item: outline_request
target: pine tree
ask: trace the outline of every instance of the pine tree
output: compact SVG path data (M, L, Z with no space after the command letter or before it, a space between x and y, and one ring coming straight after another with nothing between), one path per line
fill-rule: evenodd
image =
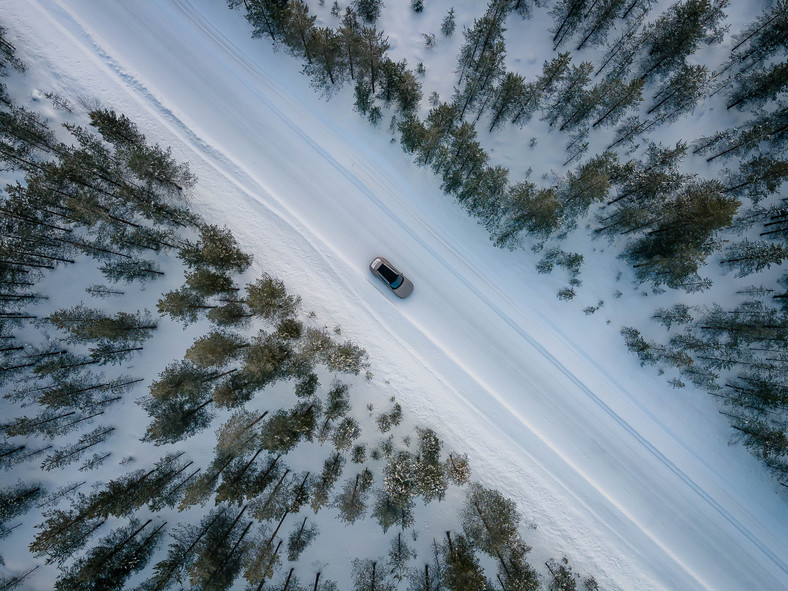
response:
M753 453L757 455L775 475L783 479L788 473L788 427L784 420L778 420L742 415L733 415L731 425L738 435L734 439L739 441Z
M138 344L143 342L152 336L152 331L157 329L157 322L153 320L148 312L131 314L126 312L119 312L112 316L108 316L101 310L88 308L81 304L72 308L59 310L47 317L48 322L57 328L68 331L75 342L94 341L107 341L123 345Z
M558 48L566 38L570 37L581 25L587 13L586 8L589 0L559 0L553 7L550 12L554 19L553 35L554 50Z
M419 440L419 452L416 469L417 475L417 490L426 503L435 499L442 500L448 486L448 477L446 468L441 460L440 454L442 443L432 429L417 429Z
M679 303L667 308L658 308L652 316L652 318L658 321L669 331L674 324L683 325L687 324L693 320L690 307L684 304Z
M423 568L413 568L410 572L408 578L409 582L408 591L439 591L445 588L443 585L444 565L443 561L442 550L433 538L432 549L432 561L424 563Z
M475 554L473 547L465 537L461 535L451 536L450 532L446 532L447 542L444 549L444 557L445 569L443 580L445 587L450 591L467 591L490 588L491 586L484 576L483 571Z
M441 31L444 35L448 37L452 36L456 28L455 13L454 9L455 8L451 7L441 23Z
M366 468L365 471L346 481L341 491L333 501L333 506L337 508L339 512L339 518L346 523L351 524L363 517L366 510L368 493L371 483L371 473Z
M57 591L108 590L119 590L124 588L126 580L134 573L144 568L155 550L163 533L164 523L150 531L151 519L140 525L139 521L132 519L127 526L116 529L90 550L86 556L80 558L61 575L54 586ZM147 528L149 532L143 531Z
M290 363L295 354L291 345L287 342L273 335L261 331L259 335L253 339L249 347L244 350L244 373L254 380L255 387L260 389L277 381L289 377Z
M353 0L352 3L357 13L368 23L372 24L379 18L381 10L383 6L383 0Z
M142 441L150 441L157 445L177 442L189 437L198 431L208 427L213 419L213 415L207 408L213 401L212 397L202 401L192 402L188 399L178 398L159 398L150 396L142 398L139 402L153 419L146 429Z
M552 95L568 74L571 60L570 53L559 53L558 57L544 62L542 73L535 82L527 83L524 91L515 107L511 121L521 126L528 122L533 114L541 105L544 98Z
M416 154L415 162L420 166L432 165L436 158L442 158L447 143L456 128L457 111L453 105L442 103L430 111L424 124L414 117L407 117L400 123L401 141L404 151Z
M723 68L722 73L733 67L736 69L745 70L765 63L775 54L786 47L786 31L788 31L788 6L784 0L777 0L763 10L762 14L733 38L733 44L728 64Z
M352 446L354 441L360 436L361 431L357 421L351 417L344 417L333 430L332 440L336 449L340 451L346 451Z
M320 475L316 475L312 483L312 492L310 504L313 510L316 513L329 502L329 495L336 482L340 477L345 463L345 459L340 453L335 452L324 461L323 469Z
M461 120L467 111L476 108L479 101L504 72L505 43L503 37L504 32L502 11L491 5L483 17L475 20L471 28L464 31L465 41L458 60L459 79L453 102L457 105Z
M177 581L182 581L187 570L195 559L195 549L208 532L221 528L226 522L227 508L219 507L206 513L198 525L194 525L182 523L176 526L171 536L172 540L165 558L154 565L153 570L153 575L141 585L141 591L161 591L170 587Z
M207 304L204 297L193 291L186 286L179 287L181 288L164 293L157 303L157 310L159 314L167 316L176 321L180 321L187 325L196 322L200 319L200 314L208 310L217 308L217 306Z
M737 269L736 277L743 277L769 268L773 265L781 265L784 259L788 259L788 245L764 241L763 240L752 242L746 239L728 246L723 253L720 263L727 270Z
M519 14L523 20L532 18L534 8L542 6L544 0L498 0L497 4L502 4L506 10Z
M663 77L682 66L685 58L694 53L701 43L712 44L720 41L726 29L722 24L726 16L724 11L730 0L683 0L668 8L666 12L646 28L639 38L645 52L640 67L641 77L651 80L658 76Z
M44 521L35 527L40 530L35 536L29 547L30 551L38 556L45 555L47 564L55 563L62 564L75 552L83 547L95 531L104 524L106 520L102 518L90 518L85 511L84 499L79 498L69 510L55 509L44 512Z
M574 573L565 556L559 563L553 559L549 559L545 564L551 576L549 587L549 591L575 591L577 588L578 575Z
M288 0L256 0L258 1L244 3L247 21L252 25L252 37L257 38L265 36L269 37L275 45L280 42L284 34L285 22L288 15L287 8Z
M654 144L648 146L645 161L631 161L622 166L620 173L622 181L618 185L618 191L615 197L607 202L605 209L596 216L600 226L594 230L594 234L601 234L613 238L622 234L628 234L650 226L658 221L663 210L674 193L689 179L677 168L686 154L686 144L679 143L673 148L667 148Z
M489 109L491 113L489 132L492 132L511 118L517 109L526 91L525 80L521 75L511 72L506 72L503 76L500 83L494 91L492 100L489 104Z
M773 101L788 89L788 63L776 63L752 70L748 73L737 76L736 86L730 96L730 101L726 108L730 109L734 107L741 109L746 107L754 111L760 109L768 102Z
M200 229L200 239L197 243L188 245L180 250L178 256L189 268L198 268L202 266L207 266L218 272L233 272L242 273L251 265L252 257L242 252L228 228L222 228L212 225L203 225Z
M552 188L544 189L538 189L533 183L526 181L521 181L510 188L503 218L494 236L496 246L513 250L520 245L521 233L524 231L539 238L547 238L559 225L560 202L558 196Z
M569 172L566 176L566 180L560 188L559 198L561 202L561 224L566 227L573 227L579 217L585 214L590 206L605 199L611 187L619 172L620 165L618 164L616 154L608 151L591 159L586 163L577 168L576 172Z
M434 161L432 167L435 172L440 174L442 179L441 188L447 193L456 195L461 191L465 182L475 173L481 170L486 164L489 158L477 139L477 132L472 124L464 122L452 133L449 143L440 155L440 159Z
M517 530L521 518L514 502L504 497L496 490L488 489L477 483L471 483L466 495L466 502L461 512L461 516L463 529L470 543L484 552L499 559L500 563L505 564L503 556L507 549L514 546L519 537Z
M642 100L642 90L645 82L639 79L635 79L628 83L625 83L617 79L612 79L609 83L609 87L604 89L604 93L595 109L598 116L591 126L594 127L601 124L609 125L613 125L617 123L627 110L637 106Z
M730 226L739 204L737 200L723 196L721 183L715 181L693 182L687 184L665 211L653 229L627 246L624 256L632 263L638 277L642 281L649 280L655 285L663 284L673 287L695 274L710 252L714 235L723 227Z
M244 556L244 576L250 585L261 589L265 580L272 578L281 562L279 553L283 540L275 541L278 528L270 535L269 528L262 526L250 544L250 548Z
M710 83L711 78L706 67L701 65L692 66L684 64L671 74L662 87L654 96L654 103L646 114L654 116L655 123L659 124L673 122L682 115L692 111L697 103L704 95Z
M372 96L377 94L376 83L378 81L381 64L389 47L388 38L384 38L384 31L379 31L373 26L366 26L361 28L360 32L359 53L359 60L357 66L357 71L359 75L369 82L369 87ZM365 114L368 110L360 110Z
M361 29L357 18L357 14L347 5L345 13L342 18L342 23L338 30L338 34L345 56L349 74L352 80L356 79L357 64L361 57L362 40L361 35Z
M189 565L188 570L189 582L193 587L205 589L226 589L230 587L240 571L244 554L248 547L248 542L245 538L253 522L249 522L245 527L241 521L246 507L234 514L230 512L221 513L216 521L199 540L194 549L194 561Z
M303 56L307 59L307 63L311 66L313 52L314 38L316 31L314 24L316 19L315 15L309 15L309 7L301 0L289 0L287 7L282 39L294 55L299 56Z
M504 556L498 570L497 580L504 589L515 589L519 591L538 591L540 588L540 577L533 567L526 561L526 554L532 549L521 541L517 541L510 547L504 550Z
M390 580L390 573L375 560L365 559L364 560L356 558L352 562L352 569L353 591L396 591L396 584Z
M586 87L590 81L590 75L594 67L588 62L583 62L578 66L572 65L556 86L555 90L544 109L544 114L542 119L548 121L552 127L563 115L569 116L574 110L586 91Z
M761 199L777 192L788 178L788 160L775 158L772 154L758 154L748 160L740 163L737 172L729 172L729 176L725 190L726 194L749 197L752 202L757 204Z
M237 334L224 331L214 330L196 340L183 356L197 367L219 369L238 357L249 344L244 338Z
M406 540L403 539L402 532L397 532L396 536L392 538L387 557L387 565L388 570L393 576L394 580L398 583L404 579L408 572L408 567L409 561L416 557L416 552L408 545Z
M25 513L31 508L33 504L45 494L45 490L38 484L26 484L20 481L16 485L4 487L0 491L0 526L4 526L8 521Z
M48 471L57 468L61 468L77 461L82 457L85 452L94 446L103 443L115 429L114 427L102 427L100 426L79 438L76 443L57 449L41 463L41 469Z
M300 297L289 295L283 282L265 273L254 282L246 286L247 296L246 303L251 312L266 319L282 319L294 316L300 304Z
M411 526L415 520L412 502L406 504L398 503L384 490L379 490L375 492L375 499L372 512L373 516L377 521L385 533L391 526L396 525L403 529Z
M471 470L466 454L459 455L450 452L445 463L449 480L456 485L462 485L466 483L470 480Z
M601 1L592 2L583 20L585 21L582 34L582 38L576 49L580 50L585 44L589 42L594 46L604 43L607 37L609 31L614 25L616 18L622 17L626 9L631 9L632 2L629 0L603 0Z
M3 591L12 591L17 588L32 574L41 566L37 565L20 574L0 578L0 588ZM2 99L2 92L4 87L0 83L0 99Z
M304 518L300 525L293 530L289 536L287 548L288 552L288 560L292 562L296 562L301 554L309 545L314 539L318 535L319 531L316 524L311 524L307 527L307 517Z

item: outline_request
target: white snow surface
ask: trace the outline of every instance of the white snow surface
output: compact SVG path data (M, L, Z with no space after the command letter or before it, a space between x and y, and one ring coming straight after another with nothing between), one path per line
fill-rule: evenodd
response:
M476 479L514 499L532 529L523 532L536 560L566 554L577 571L595 576L603 589L774 591L788 588L788 513L785 495L746 450L728 445L730 431L708 395L694 390L672 391L661 378L643 370L625 350L618 329L653 310L653 302L634 293L614 300L615 289L631 292L631 286L614 281L619 266L611 256L588 253L582 293L586 306L605 298L607 304L593 316L583 316L578 303L560 303L555 296L557 278L535 273L536 256L528 251L506 252L492 247L485 233L442 193L431 172L417 168L390 138L386 123L372 129L352 111L349 88L328 103L315 94L294 58L273 50L267 40L252 40L247 22L221 0L117 1L1 0L3 22L20 40L21 57L39 71L41 90L92 97L132 118L151 141L172 146L175 159L187 161L200 179L194 205L211 222L228 225L259 267L277 276L369 353L374 384L396 396L414 421L433 426L451 449L468 452ZM414 296L400 302L369 274L367 265L377 255L385 256L415 282ZM394 42L415 44L413 15L401 0L402 23L389 17L383 26ZM444 51L447 78L459 45L461 26L484 9L475 2L457 3L459 29ZM538 157L538 151L508 156L520 161ZM438 24L449 4L429 17Z

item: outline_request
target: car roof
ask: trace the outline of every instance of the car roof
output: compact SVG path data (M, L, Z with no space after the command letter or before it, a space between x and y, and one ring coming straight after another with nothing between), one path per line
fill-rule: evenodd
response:
M382 262L378 268L378 272L390 283L396 280L399 275L389 266L387 264Z

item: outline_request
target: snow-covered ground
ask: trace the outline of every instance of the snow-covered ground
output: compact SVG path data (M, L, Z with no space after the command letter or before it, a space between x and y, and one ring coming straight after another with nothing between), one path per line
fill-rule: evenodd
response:
M175 158L188 162L199 178L196 209L211 222L227 224L259 267L279 277L369 353L375 383L398 397L411 417L435 427L451 449L469 452L476 478L516 500L524 516L538 528L524 533L539 559L567 554L578 571L596 576L602 588L685 590L779 590L788 582L788 511L784 494L746 450L728 446L729 430L707 395L693 390L671 391L662 379L645 373L625 351L618 328L648 314L654 305L614 279L618 269L611 256L587 252L582 304L558 302L555 279L536 274L531 252L501 252L440 188L430 172L415 167L390 138L386 125L370 129L351 111L349 91L327 103L314 94L295 59L273 51L267 41L251 40L247 23L221 1L115 2L36 0L1 1L4 23L19 40L20 55L40 89L95 98L132 118L151 141L172 146ZM416 287L413 297L400 302L371 276L366 265L376 255L384 255L412 279ZM607 302L594 316L583 316L580 307ZM474 11L473 1L456 10ZM398 36L406 40L407 21ZM615 300L617 289L628 294Z

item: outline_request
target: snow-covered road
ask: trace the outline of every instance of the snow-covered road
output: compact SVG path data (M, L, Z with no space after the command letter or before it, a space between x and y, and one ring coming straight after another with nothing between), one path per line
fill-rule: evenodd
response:
M262 267L277 275L369 351L377 382L392 390L417 419L436 426L452 448L469 451L478 477L516 499L524 515L539 526L534 545L552 555L567 553L580 570L596 574L603 588L686 590L779 590L788 582L788 510L755 461L740 449L726 447L726 428L708 400L697 393L667 393L664 382L644 376L631 358L623 356L615 310L609 310L610 327L555 299L555 288L533 271L533 260L524 253L499 252L439 189L430 174L411 165L384 129L368 129L350 109L348 95L326 103L312 92L294 60L249 37L247 23L221 1L121 2L33 0L3 1L4 18L24 36L28 61L47 64L53 73L41 83L58 85L61 92L95 96L134 119L152 140L172 145L177 159L188 160L201 181L196 205L207 218L228 224ZM381 253L412 278L417 288L410 300L398 301L367 272L368 261Z

